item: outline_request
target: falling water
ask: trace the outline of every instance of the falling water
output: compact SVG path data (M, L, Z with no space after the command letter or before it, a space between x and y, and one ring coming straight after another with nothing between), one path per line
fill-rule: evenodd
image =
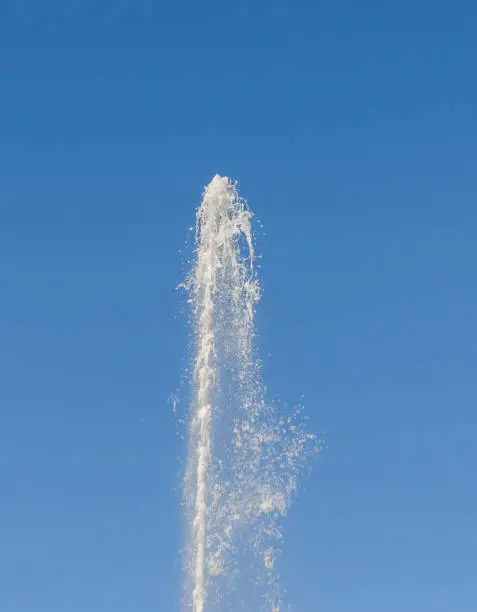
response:
M264 403L265 391L253 345L255 307L260 295L251 228L252 214L229 179L216 175L206 189L196 219L196 247L193 267L186 283L191 302L195 349L193 376L193 395L190 420L189 451L184 488L188 527L186 550L186 579L184 609L199 612L239 610L279 612L282 597L275 565L281 538L281 519L286 513L297 482L298 473L304 466L307 456L318 449L315 437L305 432L300 408L288 417L280 414L277 406Z

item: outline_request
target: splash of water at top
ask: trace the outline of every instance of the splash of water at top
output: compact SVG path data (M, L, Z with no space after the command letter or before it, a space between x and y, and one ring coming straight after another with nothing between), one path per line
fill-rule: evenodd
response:
M275 569L275 561L281 536L280 523L287 510L297 483L297 477L309 454L317 450L316 438L304 431L300 410L287 417L280 414L276 406L265 404L259 364L253 348L255 306L260 297L251 226L252 214L229 179L216 175L206 189L196 220L196 247L194 265L186 283L192 306L195 353L193 376L193 398L190 421L189 452L184 488L188 519L185 608L197 612L248 609L278 612L282 598Z

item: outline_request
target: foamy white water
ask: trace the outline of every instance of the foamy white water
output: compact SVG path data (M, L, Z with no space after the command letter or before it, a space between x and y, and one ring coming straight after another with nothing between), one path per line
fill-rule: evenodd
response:
M193 376L193 396L190 421L189 452L184 488L188 525L186 549L186 579L184 608L196 612L239 610L279 612L282 595L274 565L281 539L281 518L286 514L297 483L297 477L308 455L318 450L315 436L305 433L299 409L291 416L282 416L275 405L267 405L264 400L265 391L253 345L255 307L260 295L251 228L252 214L229 179L216 175L206 189L196 219L196 247L193 267L186 283L190 295L195 345Z

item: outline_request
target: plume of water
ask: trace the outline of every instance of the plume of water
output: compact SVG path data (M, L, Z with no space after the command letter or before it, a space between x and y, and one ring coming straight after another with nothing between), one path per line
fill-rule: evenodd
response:
M184 489L188 528L186 547L186 580L184 608L196 612L243 610L279 612L282 597L275 569L275 561L281 538L281 519L286 513L297 483L297 477L309 454L318 450L315 437L305 432L300 408L291 416L282 416L276 405L266 405L259 364L253 347L255 306L260 297L251 226L252 214L229 179L216 175L206 189L196 220L196 247L193 267L186 283L191 301L195 349L188 457Z

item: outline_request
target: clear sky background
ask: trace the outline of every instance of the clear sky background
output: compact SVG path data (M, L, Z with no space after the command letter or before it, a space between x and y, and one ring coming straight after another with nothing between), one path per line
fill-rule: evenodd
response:
M263 268L264 299L258 314L260 348L270 394L293 403L303 394L313 428L328 441L288 518L282 572L294 612L474 612L477 608L477 412L476 162L477 158L477 4L473 1L286 1L34 0L2 0L0 10L0 609L6 612L150 612L178 610L180 590L180 444L168 399L178 388L188 358L183 296L175 290L185 271L181 253L203 187L216 171L236 178L265 229L257 240Z

